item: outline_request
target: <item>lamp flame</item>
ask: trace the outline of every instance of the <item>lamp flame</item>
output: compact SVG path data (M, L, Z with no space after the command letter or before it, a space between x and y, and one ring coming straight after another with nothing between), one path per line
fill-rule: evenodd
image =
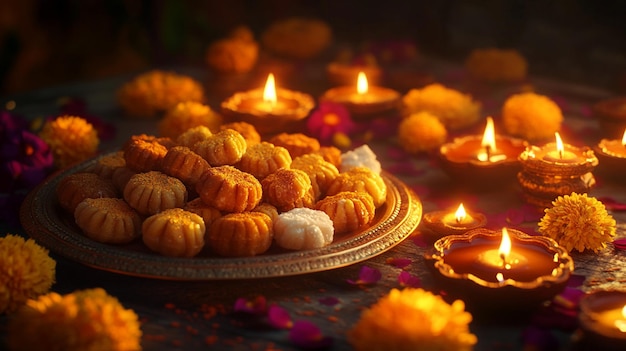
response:
M495 138L494 123L492 117L487 117L487 121L486 125L481 144L481 146L485 148L488 155L495 151L496 151L496 143Z
M625 129L622 140L622 145L626 146L626 129Z
M455 218L457 222L457 223L461 223L465 218L466 216L466 212L462 203L461 203L455 213Z
M358 75L357 82L357 90L358 94L366 94L368 91L368 83L367 78L364 72L360 71Z
M555 132L556 145L556 149L558 153L560 158L563 158L564 148L564 146L561 138L559 133L557 132Z
M503 259L504 263L506 263L506 259L509 255L511 250L511 241L508 232L506 228L502 228L502 236L501 243L499 247L499 251L498 251L501 258Z
M274 75L271 72L268 76L265 86L263 94L263 100L272 104L276 104L277 100L277 96L276 91Z
M623 319L619 319L615 321L615 325L620 331L621 332L626 332L626 305L624 305L621 312Z

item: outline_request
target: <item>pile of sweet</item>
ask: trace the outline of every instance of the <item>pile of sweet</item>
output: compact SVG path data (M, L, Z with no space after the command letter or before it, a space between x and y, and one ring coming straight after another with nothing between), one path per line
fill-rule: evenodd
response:
M88 238L102 243L125 244L140 238L149 249L166 256L193 257L202 252L227 257L243 257L263 254L273 245L290 250L312 249L327 246L339 235L360 230L373 222L377 209L386 202L387 186L375 155L367 145L345 152L331 146L321 146L317 140L300 133L281 133L263 141L253 125L243 122L222 124L216 132L203 125L190 128L173 138L141 134L132 136L119 151L101 156L83 170L68 175L59 181L56 190L60 206L74 217L77 225Z

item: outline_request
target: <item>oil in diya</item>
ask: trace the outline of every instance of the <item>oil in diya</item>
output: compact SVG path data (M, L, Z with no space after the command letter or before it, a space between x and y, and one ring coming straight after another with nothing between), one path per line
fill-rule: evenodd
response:
M598 171L610 178L623 179L626 175L626 130L625 130L621 140L617 139L602 139L594 148L595 153L599 161Z
M332 88L326 91L320 98L321 102L328 101L344 105L355 119L362 119L373 118L388 114L393 114L398 112L400 106L401 96L399 92L389 88L378 86L370 86L365 73L362 71L358 74L356 86L341 86Z
M531 236L518 230L503 228L501 232L483 228L477 228L460 235L452 235L441 238L434 243L432 251L424 255L438 284L453 298L465 301L469 308L481 308L487 313L491 310L507 309L514 310L526 310L552 298L563 290L574 269L574 263L567 251L551 238L542 236Z
M599 290L588 293L581 299L580 304L579 320L581 329L583 333L582 343L587 346L597 349L608 350L626 350L626 291L622 290Z
M595 178L592 172L599 162L592 149L588 147L576 147L568 144L564 144L558 132L555 132L555 143L548 143L542 147L530 146L519 156L522 168L517 177L522 189L522 195L529 204L544 208L550 207L553 200L559 196L571 194L572 192L585 193L595 185Z
M481 213L467 211L461 202L455 211L436 211L425 213L423 217L422 226L422 234L427 242L432 243L445 236L458 234L462 234L472 229L483 227L487 224L486 216Z
M306 118L315 105L314 99L308 94L276 87L274 75L270 73L264 87L243 92L239 92L222 102L221 110L227 122L243 121L254 125L259 132L265 135L283 132L294 132L302 129Z
M452 142L441 145L438 155L444 170L455 182L478 189L495 189L494 185L502 185L506 183L514 183L516 175L521 168L518 157L528 146L527 142L523 140L495 134L494 123L492 117L487 117L484 135L472 135L456 138Z

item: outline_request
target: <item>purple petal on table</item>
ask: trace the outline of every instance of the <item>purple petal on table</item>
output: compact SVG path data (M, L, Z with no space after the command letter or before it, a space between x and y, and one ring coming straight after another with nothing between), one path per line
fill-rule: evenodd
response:
M577 274L572 274L569 279L567 285L568 287L575 288L582 286L586 278L585 276Z
M598 197L597 200L601 201L608 210L617 211L622 211L626 210L626 205L625 203L621 203L615 200L614 198L610 197Z
M398 268L404 268L412 263L412 260L407 258L388 258L386 261L386 263Z
M327 348L331 346L333 342L333 339L322 334L320 329L314 323L307 321L296 321L293 325L289 332L289 340L296 346L305 349L318 349Z
M332 306L336 305L340 303L340 301L339 299L335 297L330 296L328 297L320 298L318 301L322 304L328 306Z
M357 280L347 280L348 283L355 285L369 285L377 283L381 279L382 275L380 270L366 266L363 266L360 271L359 276Z
M276 328L281 329L288 329L293 326L293 322L289 313L287 310L277 305L271 305L268 310L268 321L270 325Z
M234 312L241 312L253 314L264 314L267 310L267 302L265 296L259 295L253 299L249 299L242 297L237 299L234 306Z
M409 272L405 271L401 271L398 277L398 281L402 287L411 287L416 288L421 287L421 281L419 277L412 275Z
M530 326L525 329L522 333L522 338L524 346L524 350L543 351L548 351L555 350L559 349L559 343L557 339L551 331L547 330L534 326Z
M422 248L428 247L429 245L425 240L423 236L424 235L414 235L413 237L412 235L412 240L415 245Z

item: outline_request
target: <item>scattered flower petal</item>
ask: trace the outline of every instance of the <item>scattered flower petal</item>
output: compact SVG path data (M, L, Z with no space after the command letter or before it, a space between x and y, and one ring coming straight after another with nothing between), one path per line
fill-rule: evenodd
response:
M422 248L428 247L429 245L426 241L423 235L414 235L413 237L412 235L412 240L415 245Z
M267 310L267 302L264 296L260 295L251 300L242 297L237 299L234 306L234 312L241 312L253 314L264 314Z
M608 210L615 211L626 211L626 203L621 203L610 197L598 197L600 198L596 198L603 203Z
M322 304L328 306L333 306L340 303L340 301L338 298L334 297L327 297L317 300Z
M613 244L616 249L621 250L626 250L626 238L620 238L622 239L617 239L613 241Z
M380 280L382 276L381 272L377 269L366 266L363 266L360 271L359 276L357 280L353 280L349 279L347 282L354 285L371 285L376 283Z
M289 340L298 347L306 349L319 349L326 348L332 345L333 339L322 334L320 329L314 324L308 321L296 321L291 329L289 333Z
M386 263L398 268L404 268L412 263L412 260L407 258L388 258L386 261Z
M398 280L401 286L405 287L409 287L416 288L421 287L421 281L419 277L412 275L409 272L405 271L401 271L398 277Z
M277 305L271 305L268 310L268 321L270 325L276 328L281 329L288 329L293 326L293 322L290 315L288 311L281 307Z

